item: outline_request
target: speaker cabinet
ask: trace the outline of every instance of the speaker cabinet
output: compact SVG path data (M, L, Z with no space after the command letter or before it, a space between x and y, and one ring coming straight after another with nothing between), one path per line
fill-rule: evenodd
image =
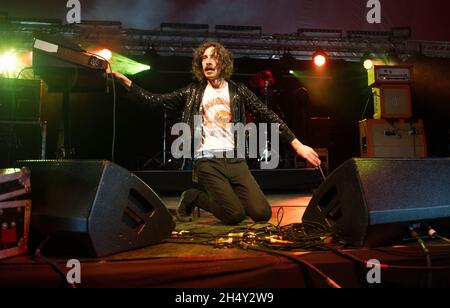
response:
M170 235L175 226L172 217L163 203L152 189L133 174L113 163L106 161L20 161L19 165L28 167L31 171L32 198L33 206L30 233L31 240L30 247L36 247L44 238L49 237L48 250L53 253L75 256L102 257L123 251L134 249L157 243Z
M360 122L359 126L360 134L360 143L361 157L366 158L380 157L389 158L423 158L427 156L427 145L423 120L413 121L392 121L369 119Z
M450 230L450 159L351 159L334 171L318 189L308 206L303 217L303 223L318 223L331 229L335 237L355 247L374 247L399 243L408 235L409 226L416 224L428 224L434 228L443 235L448 235Z
M374 119L391 118L395 119L404 118L412 118L412 106L411 89L410 85L406 84L384 84L372 89L374 96L374 112L375 110Z

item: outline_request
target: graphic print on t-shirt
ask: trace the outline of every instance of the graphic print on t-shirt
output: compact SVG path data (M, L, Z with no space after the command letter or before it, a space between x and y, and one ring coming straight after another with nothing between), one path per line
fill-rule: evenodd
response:
M212 129L215 125L217 130L220 128L224 130L231 128L231 114L229 106L229 102L221 98L216 98L211 101L203 105L203 111L202 113L204 124L208 129Z
M232 120L229 94L228 89L228 85L222 89L215 89L208 85L203 98L202 106L203 128L203 141L200 151L213 151L234 150L234 135L232 132Z

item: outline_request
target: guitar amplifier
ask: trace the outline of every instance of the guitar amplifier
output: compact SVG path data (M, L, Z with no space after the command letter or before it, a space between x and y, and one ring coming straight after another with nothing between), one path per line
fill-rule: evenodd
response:
M423 158L427 156L427 149L424 125L422 120L406 122L406 121L389 122L385 120L369 119L360 122L360 143L361 157L366 158Z
M16 256L27 252L27 245L29 233L31 210L31 200L21 200L31 191L30 178L30 171L26 168L21 169L10 169L0 170L0 259Z
M372 67L372 69L368 70L368 82L369 86L385 84L410 84L414 82L413 66L376 66L378 65Z
M412 108L411 89L409 85L405 84L384 84L372 89L374 97L374 119L407 119L412 117Z

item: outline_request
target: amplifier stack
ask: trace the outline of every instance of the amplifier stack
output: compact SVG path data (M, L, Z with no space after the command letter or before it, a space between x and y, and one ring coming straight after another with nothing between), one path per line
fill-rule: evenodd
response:
M413 118L412 97L412 91L411 86L414 81L412 66L375 66L368 71L368 77L369 85L372 89L374 105L374 114L373 119L365 119L359 123L360 139L360 147L361 157L367 158L374 157L408 157L418 158L427 156L427 150L424 124L422 120Z

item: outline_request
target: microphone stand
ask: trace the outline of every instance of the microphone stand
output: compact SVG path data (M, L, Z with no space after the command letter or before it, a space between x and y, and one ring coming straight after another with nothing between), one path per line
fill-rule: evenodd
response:
M167 110L165 105L165 103L163 107L164 109L164 122L163 127L164 125L163 132L163 166L166 166L167 162Z
M264 133L265 135L265 149L263 153L261 159L260 157L259 162L265 161L267 162L269 158L269 153L268 146L269 148L268 139L268 132L269 128L268 126ZM267 107L268 107L268 103L269 79L268 81L269 76L265 74L263 77L264 79L264 102L266 106Z
M167 110L165 104L163 106L164 109L163 114L163 134L162 138L163 140L162 159L162 163L161 160L157 159L158 156L161 155L161 151L149 159L144 163L143 167L146 168L153 162L155 161L159 164L158 165L157 169L161 169L166 168L167 164L171 162L173 160L168 160L167 145L167 130L168 132L167 125L167 117L168 119Z

